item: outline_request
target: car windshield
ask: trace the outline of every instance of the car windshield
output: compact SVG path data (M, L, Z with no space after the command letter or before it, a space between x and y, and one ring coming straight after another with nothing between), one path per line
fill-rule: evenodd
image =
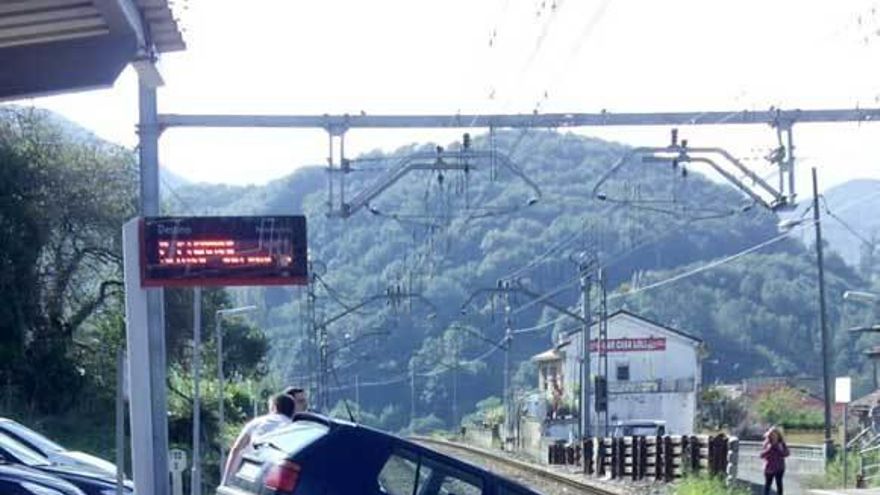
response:
M13 421L4 421L0 423L0 430L4 430L13 436L18 437L44 454L51 452L60 452L67 449L50 440L41 434Z
M308 421L298 421L289 426L261 437L254 444L258 447L262 444L266 444L277 450L282 451L289 455L297 453L323 436L329 431L328 427L322 424Z
M16 439L4 432L0 432L0 449L7 452L16 458L20 462L28 466L45 466L51 464L46 457L42 456L36 451L25 445Z

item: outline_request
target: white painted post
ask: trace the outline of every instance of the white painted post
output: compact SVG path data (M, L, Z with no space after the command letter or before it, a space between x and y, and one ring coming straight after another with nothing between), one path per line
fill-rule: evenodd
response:
M847 414L848 404L851 400L851 377L837 377L835 383L835 402L844 405L843 426L842 454L843 470L843 487L846 488L847 484L847 435Z
M183 495L183 472L185 472L187 468L187 458L185 450L175 449L169 450L169 469L171 473L171 485L173 495Z
M135 218L126 223L123 228L124 281L125 286L127 343L130 387L129 410L131 425L132 457L132 473L134 478L136 494L156 494L160 492L155 485L154 464L155 454L153 450L156 443L154 437L154 429L152 411L151 366L149 353L150 345L147 316L147 289L141 288L139 218Z

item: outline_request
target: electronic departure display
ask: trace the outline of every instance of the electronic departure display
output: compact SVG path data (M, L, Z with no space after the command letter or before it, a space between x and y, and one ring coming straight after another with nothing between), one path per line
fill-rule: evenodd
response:
M307 249L306 220L304 216L239 216L235 217L152 217L143 219L141 229L141 260L142 286L149 287L303 285L307 284Z

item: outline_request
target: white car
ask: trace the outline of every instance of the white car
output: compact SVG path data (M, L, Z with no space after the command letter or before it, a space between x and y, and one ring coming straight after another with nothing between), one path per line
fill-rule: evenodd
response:
M114 476L116 475L116 466L112 463L93 455L82 452L68 450L37 432L28 428L13 420L5 418L0 418L0 431L33 449L48 459L51 463L62 466L68 466Z
M666 434L666 422L659 420L627 420L614 422L612 436L616 438L619 437L642 436L662 436Z

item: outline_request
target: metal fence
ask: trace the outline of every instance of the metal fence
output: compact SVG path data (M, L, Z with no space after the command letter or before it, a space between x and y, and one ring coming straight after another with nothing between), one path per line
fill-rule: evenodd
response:
M819 475L825 475L826 457L823 445L788 444L790 455L785 460L787 476L796 475L802 476ZM764 443L757 441L741 441L739 447L739 471L742 479L761 478L763 471L763 460L759 457Z

